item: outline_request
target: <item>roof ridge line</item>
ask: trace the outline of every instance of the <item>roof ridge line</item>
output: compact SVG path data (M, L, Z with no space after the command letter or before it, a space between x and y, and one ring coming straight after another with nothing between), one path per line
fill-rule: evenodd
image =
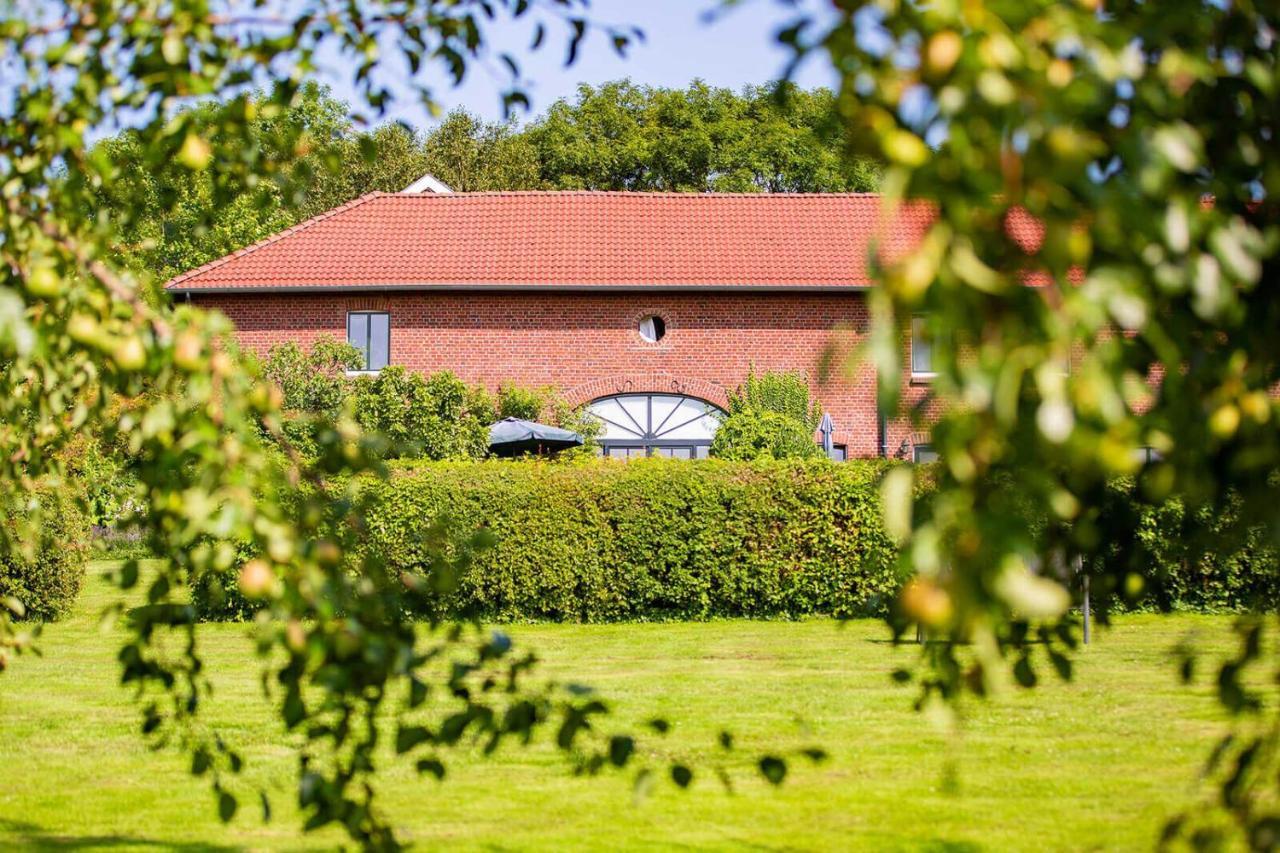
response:
M882 198L884 193L855 191L839 192L687 192L675 191L593 190L575 189L571 190L503 190L457 191L446 194L420 193L381 193L385 195L407 200L430 200L443 201L482 197L501 197L518 196L527 197L584 196L599 196L641 198L725 199L764 200L769 199Z
M227 263L310 227L333 216L343 213L377 197L397 194L374 190L364 194L341 205L313 216L288 228L180 274L166 281L161 289L166 289L183 282L195 276L219 267Z

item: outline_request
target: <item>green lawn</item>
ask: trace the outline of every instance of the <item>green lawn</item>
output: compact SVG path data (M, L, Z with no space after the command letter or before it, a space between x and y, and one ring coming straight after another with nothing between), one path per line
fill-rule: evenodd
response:
M968 709L962 738L951 742L910 710L913 689L892 684L886 674L914 653L888 644L884 627L875 621L727 622L684 624L519 626L512 633L544 655L547 671L592 683L614 702L620 726L661 714L677 722L664 748L704 765L719 727L733 728L744 751L819 743L833 756L821 766L798 766L783 787L771 790L739 766L734 794L701 776L687 793L662 784L650 798L634 803L628 778L577 779L551 749L505 750L492 759L460 755L441 784L398 766L386 773L386 805L406 837L429 849L440 845L489 849L693 848L1010 850L1150 848L1164 819L1196 798L1195 773L1221 724L1207 685L1185 690L1176 683L1169 649L1189 631L1198 632L1206 648L1226 652L1228 617L1131 615L1082 654L1075 683L1006 695ZM115 634L97 618L111 592L93 573L76 616L45 631L44 658L25 657L0 678L0 847L241 849L331 846L342 838L331 833L303 837L289 805L290 742L266 714L244 626L207 626L206 655L219 679L211 716L248 757L247 782L276 788L276 818L264 826L258 809L246 807L228 827L217 821L209 788L188 776L178 755L149 753L135 733L138 718L126 692L116 685ZM949 762L955 767L956 784L943 784Z

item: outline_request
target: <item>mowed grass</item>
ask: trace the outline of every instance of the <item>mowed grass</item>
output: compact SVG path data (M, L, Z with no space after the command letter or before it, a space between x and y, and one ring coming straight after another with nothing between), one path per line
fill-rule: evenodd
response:
M911 710L914 687L893 684L887 674L917 652L889 644L885 627L876 621L721 622L681 624L515 626L510 633L544 657L543 673L595 685L616 710L611 726L634 729L657 714L676 722L670 736L646 744L689 761L698 773L689 792L665 783L637 801L628 774L578 779L545 739L530 749L505 748L489 759L470 749L448 756L448 779L419 778L404 762L390 763L383 777L384 804L404 838L420 846L499 850L637 848L1073 850L1150 848L1167 818L1202 799L1195 776L1214 738L1225 729L1205 676L1190 690L1177 683L1170 649L1190 632L1216 658L1230 651L1229 616L1126 616L1079 656L1076 679L1067 685L1049 678L1035 691L1009 691L986 703L967 703L961 736L948 738ZM204 651L218 688L207 717L247 758L241 811L228 826L218 821L208 785L190 777L180 755L148 750L138 735L137 709L117 682L118 629L99 623L111 593L98 564L73 617L46 630L41 642L45 658L24 657L0 678L0 849L293 849L337 846L345 837L333 831L304 835L292 799L293 744L261 698L258 666L243 625L207 625L202 631ZM832 757L820 766L795 761L784 785L775 790L752 775L747 756L820 744ZM708 769L724 759L714 744L721 727L735 731L739 749L727 763L736 785L727 793ZM260 785L273 792L274 818L265 824L253 792Z

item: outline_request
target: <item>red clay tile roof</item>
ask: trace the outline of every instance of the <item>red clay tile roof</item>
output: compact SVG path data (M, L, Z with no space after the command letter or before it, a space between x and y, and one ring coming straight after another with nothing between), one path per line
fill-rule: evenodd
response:
M467 286L761 286L854 287L871 285L867 256L874 239L885 257L899 256L918 243L931 218L927 206L916 204L887 213L880 196L871 194L695 194L600 192L501 192L444 194L369 194L239 251L174 278L166 286L177 290L252 288Z

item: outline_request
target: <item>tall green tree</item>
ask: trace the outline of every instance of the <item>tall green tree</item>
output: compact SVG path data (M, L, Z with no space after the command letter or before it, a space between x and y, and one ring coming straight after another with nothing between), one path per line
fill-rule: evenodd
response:
M426 170L457 191L526 190L543 188L537 153L526 134L520 133L512 122L484 122L464 110L453 110L443 122L426 135L422 147Z
M319 86L307 84L286 100L261 92L230 104L207 100L184 109L181 119L210 144L243 144L243 155L270 163L270 171L227 196L214 190L219 177L213 170L193 170L179 157L154 165L145 153L145 129L129 129L96 143L90 154L112 177L95 186L90 208L94 215L109 217L119 236L115 257L128 269L164 280L245 246L367 192L399 190L422 174L426 161L411 130L393 123L367 132L357 131L349 115L350 107Z
M559 100L525 131L537 151L545 184L556 189L758 192L874 191L878 183L879 163L874 157L849 157L833 94L821 89L806 91L791 85L748 87L740 93L695 82L685 89L653 88L622 80L597 86L581 85L576 98Z

